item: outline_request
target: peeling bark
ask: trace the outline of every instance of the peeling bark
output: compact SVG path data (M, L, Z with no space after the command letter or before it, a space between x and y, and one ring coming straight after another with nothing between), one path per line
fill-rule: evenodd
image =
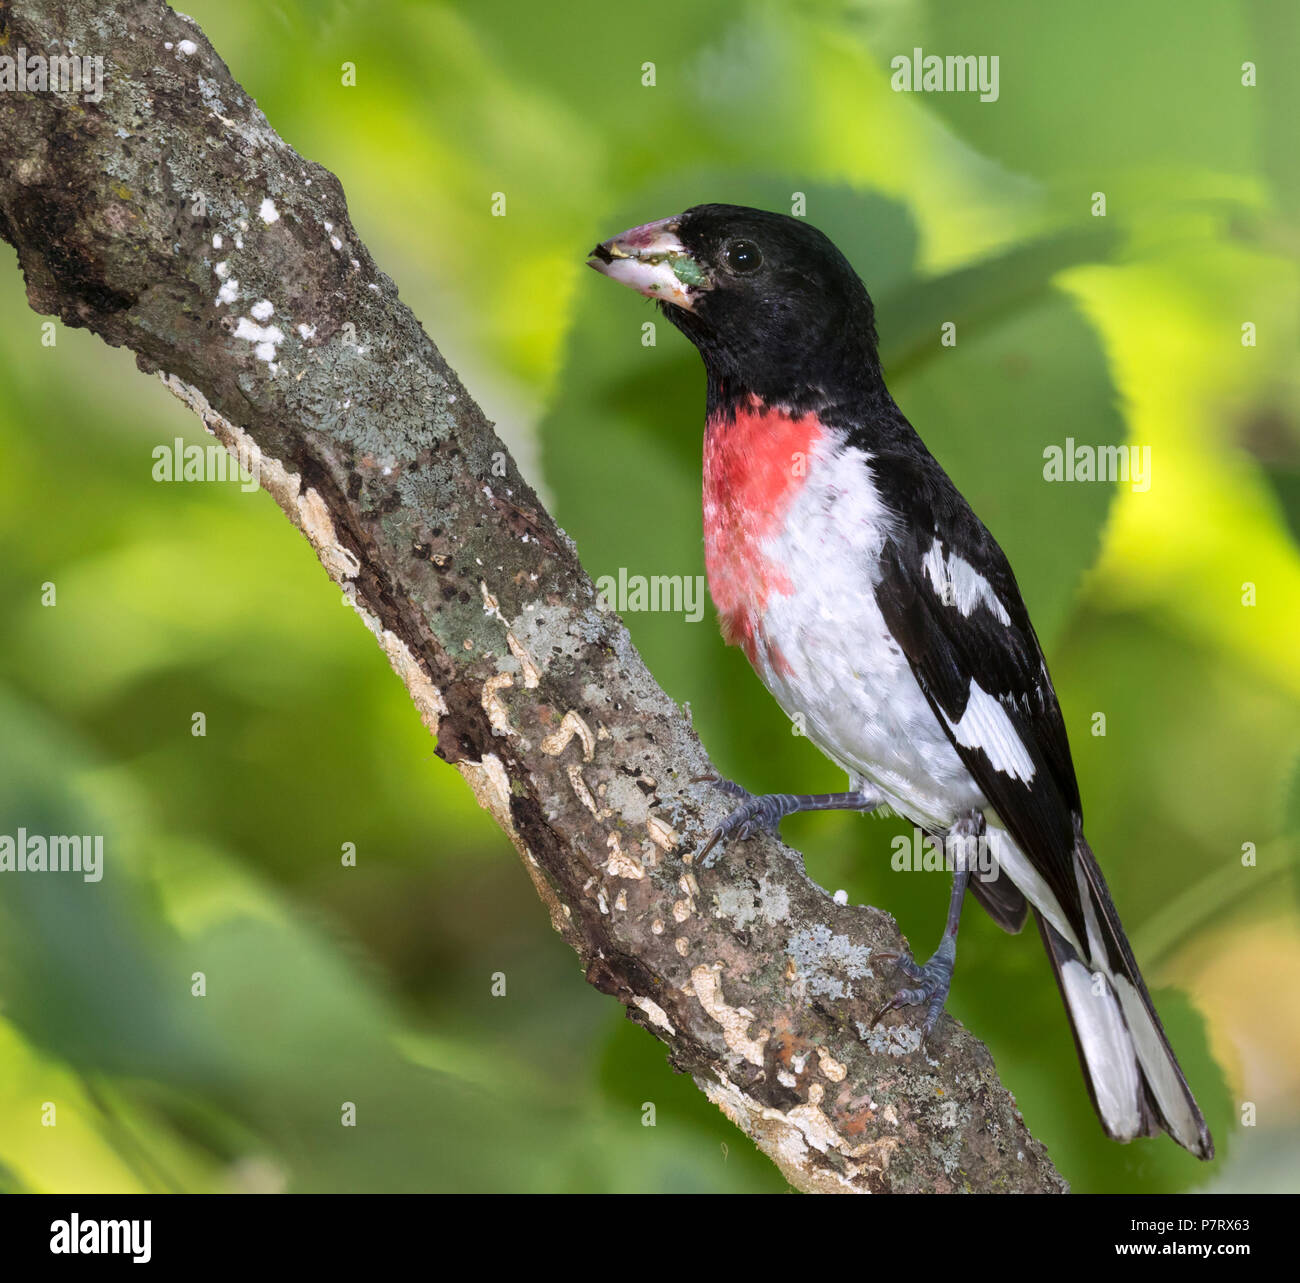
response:
M572 544L547 514L484 417L355 234L338 180L285 145L194 24L153 0L14 0L0 8L0 53L103 55L106 83L98 104L65 92L0 93L0 235L16 248L32 307L133 351L141 371L158 375L260 477L382 646L439 747L515 844L555 927L581 957L588 980L667 1046L670 1059L776 1162L793 1187L810 1191L1062 1191L1066 1187L999 1081L986 1047L946 1016L922 1052L908 1015L865 1028L896 977L870 959L901 944L894 920L877 909L836 905L778 841L763 836L732 845L719 868L699 870L691 854L726 802L690 780L712 769L686 718L649 675L617 616L601 611Z

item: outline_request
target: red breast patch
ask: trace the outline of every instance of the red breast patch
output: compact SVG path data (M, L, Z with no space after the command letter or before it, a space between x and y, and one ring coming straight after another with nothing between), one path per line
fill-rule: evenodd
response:
M806 479L811 453L824 431L815 414L796 416L766 406L752 395L748 404L738 409L734 422L723 415L711 416L707 423L704 448L704 526L706 561L710 589L727 643L741 645L753 663L756 656L756 631L770 593L792 594L794 588L783 568L762 550L763 541L781 529L792 502Z

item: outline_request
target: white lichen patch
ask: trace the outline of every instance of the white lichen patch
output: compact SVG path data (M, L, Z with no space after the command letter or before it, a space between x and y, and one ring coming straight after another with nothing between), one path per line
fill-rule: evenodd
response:
M592 815L599 819L603 818L601 812L582 775L580 765L573 763L566 766L566 774L573 792L583 806L590 811Z
M652 842L666 852L672 851L678 844L678 836L673 828L665 821L658 817L650 816L646 821L646 828Z
M537 663L521 643L501 613L497 600L490 592L485 582L480 580L480 588L486 614L500 622L506 630L506 638L508 649L519 664L524 680L524 684L527 689L535 689L540 683L541 671Z
M680 925L689 919L695 913L696 909L694 896L699 889L693 878L681 877L678 883L684 898L675 902L673 906L673 913L674 921Z
M239 298L239 281L235 279L230 279L223 282L218 291L215 306L234 304Z
M846 981L869 978L874 974L869 963L870 947L854 943L847 935L835 933L822 923L796 931L787 942L786 952L796 963L810 993L840 999L853 997L852 987Z
M754 1014L743 1007L731 1007L724 1000L720 980L721 962L708 965L698 965L692 969L689 988L710 1018L720 1026L728 1049L749 1063L761 1068L763 1064L763 1051L768 1032L760 1029L758 1037L750 1037L749 1030L755 1019Z
M297 325L297 332L303 341L308 341L314 338L316 334L316 327L305 323Z
M262 200L259 210L259 215L263 222L267 224L272 224L280 219L280 215L273 200L268 196Z
M757 889L743 883L725 887L717 892L715 898L719 916L729 919L738 927L744 928L758 920L770 925L788 920L790 909L788 889L778 883L773 883L766 874L759 879Z
M176 46L179 53L186 57L194 55L199 50L197 45L193 40L185 39Z
M676 1031L662 1007L651 999L640 996L634 996L633 1001L648 1017L653 1025L666 1031L670 1036L675 1035Z
M759 1104L718 1070L718 1083L703 1079L696 1080L712 1102L774 1160L792 1185L809 1192L832 1193L869 1193L869 1185L858 1178L871 1172L884 1172L902 1141L891 1136L853 1146L839 1133L821 1107L824 1090L820 1084L811 1085L808 1102L783 1111ZM814 1157L835 1151L840 1157L841 1171Z
M552 756L558 756L576 735L581 742L583 747L583 761L590 762L594 759L595 739L590 729L575 710L566 711L559 727L541 741L540 747L543 752Z
M610 851L605 867L608 874L613 877L637 880L644 879L644 869L640 861L635 856L623 851L619 834L611 831L607 839L607 846Z
M892 1026L878 1025L869 1029L863 1021L857 1021L856 1027L860 1037L873 1054L884 1054L897 1057L909 1056L921 1049L924 1038L920 1029L906 1025Z
M261 299L250 308L250 312L253 318L260 322L264 322L270 319L274 315L275 309L272 303L269 300Z
M520 666L526 688L533 689L540 685L541 671L537 664L532 657L519 641L513 632L508 630L506 638L508 648Z
M484 684L481 695L481 703L487 715L494 733L504 735L510 732L509 714L498 693L502 689L513 686L513 677L508 672L491 676Z
M610 779L604 793L608 806L619 815L624 824L630 827L644 824L649 816L649 801L646 795L637 785L636 780L619 771Z
M197 79L200 95L205 106L211 114L224 123L227 110L221 96L221 85L217 82L199 75ZM236 128L232 123L231 127Z
M880 1159L877 1170L887 1169L892 1152L901 1142L892 1137L851 1147L835 1128L821 1107L824 1096L824 1087L817 1082L810 1085L808 1102L786 1111L785 1118L799 1127L811 1147L823 1153L834 1148L852 1159L874 1156Z
M835 1083L841 1082L845 1079L847 1072L846 1066L832 1057L824 1048L818 1046L817 1051L821 1072L828 1080Z
M275 360L279 345L284 339L284 335L278 326L263 326L248 317L240 317L233 336L254 344L254 354L258 359L269 363Z

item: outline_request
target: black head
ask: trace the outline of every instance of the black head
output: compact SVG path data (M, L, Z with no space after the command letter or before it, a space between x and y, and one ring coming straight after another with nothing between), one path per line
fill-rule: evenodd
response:
M696 206L675 217L637 227L595 247L590 266L658 301L667 317L698 347L707 369L711 409L754 392L766 401L803 409L860 399L864 393L882 391L871 298L850 264L825 235L801 219L746 207L714 204Z

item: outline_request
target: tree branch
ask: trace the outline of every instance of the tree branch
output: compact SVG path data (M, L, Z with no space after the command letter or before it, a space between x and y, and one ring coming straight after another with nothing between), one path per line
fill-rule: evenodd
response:
M945 1016L923 1053L907 1023L867 1028L892 976L873 973L872 956L901 944L893 919L875 909L836 905L779 842L763 836L732 845L719 868L698 870L691 853L726 801L691 781L712 769L688 722L647 672L618 617L601 611L572 544L542 507L478 408L355 234L338 180L285 145L194 24L153 0L15 0L0 11L0 56L102 56L105 80L100 102L67 92L0 92L0 235L16 248L31 306L132 350L142 371L156 374L251 468L302 532L387 654L439 747L516 845L556 928L582 959L588 979L669 1048L669 1058L775 1161L791 1184L805 1191L1063 1191L1064 1183L1025 1126L982 1044Z

